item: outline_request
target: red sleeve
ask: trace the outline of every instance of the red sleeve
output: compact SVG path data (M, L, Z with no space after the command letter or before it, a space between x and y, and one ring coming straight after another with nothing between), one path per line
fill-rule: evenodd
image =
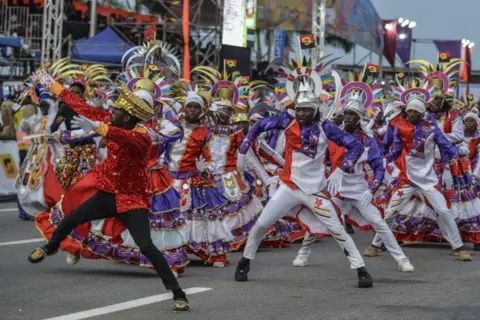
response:
M132 152L138 153L142 153L150 149L152 142L148 134L134 130L126 130L122 129L112 126L108 126L108 128L105 135L104 135L107 140L111 140L128 148L132 150Z
M338 166L342 164L345 149L342 147L340 147L333 142L332 141L328 141L328 152L330 157L330 161L331 171L332 173Z
M206 162L208 163L212 161L211 151L209 147L209 142L210 140L213 136L212 132L209 129L205 129L208 131L205 138L204 144L202 150L202 154Z
M81 115L86 117L93 121L97 121L108 122L110 121L110 115L108 111L103 109L94 107L89 105L82 99L67 90L63 89L58 96L67 104L76 112Z

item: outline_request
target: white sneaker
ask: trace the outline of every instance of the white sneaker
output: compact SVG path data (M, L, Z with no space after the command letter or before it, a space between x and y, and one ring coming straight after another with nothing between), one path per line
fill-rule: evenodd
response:
M414 272L414 268L413 266L407 258L402 258L398 263L398 270L402 272Z
M292 263L294 267L304 267L308 265L309 259L310 254L303 254L299 253L293 261Z
M66 263L70 265L74 265L77 264L80 260L80 255L73 255L67 252Z
M224 268L226 266L224 262L214 262L213 265L213 267L220 268Z

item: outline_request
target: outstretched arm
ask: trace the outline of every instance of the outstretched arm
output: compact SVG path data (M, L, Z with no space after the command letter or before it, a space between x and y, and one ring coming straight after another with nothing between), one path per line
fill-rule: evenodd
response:
M239 149L240 153L245 154L252 143L252 142L256 140L261 133L271 130L275 129L284 130L293 119L293 117L287 112L283 112L279 115L274 117L265 118L258 121L252 126Z
M70 106L70 108L79 114L84 116L94 121L98 121L107 122L110 116L109 112L103 109L94 107L87 104L86 101L80 98L76 95L65 89L62 85L58 83L54 83L51 87L52 93L57 96Z

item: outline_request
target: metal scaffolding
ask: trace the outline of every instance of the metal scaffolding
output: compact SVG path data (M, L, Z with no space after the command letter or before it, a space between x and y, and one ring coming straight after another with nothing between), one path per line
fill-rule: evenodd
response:
M64 0L45 0L44 5L43 24L41 58L41 65L50 60L54 62L62 58L62 40L63 24L64 4Z
M192 65L205 65L217 68L219 66L220 58L222 14L217 0L190 0L190 37L191 39L190 48L192 60ZM166 35L181 35L182 29L180 24L175 23L173 24L167 24L164 30L163 39L170 38ZM181 21L181 15L178 10L173 10L162 0L156 0L168 13L173 18L177 21ZM210 12L212 7L215 12ZM206 15L210 18L205 18Z
M313 60L315 62L324 55L325 48L326 22L326 16L325 12L326 8L325 4L325 0L315 0L313 2L312 28L312 32L315 37L316 48L314 49Z

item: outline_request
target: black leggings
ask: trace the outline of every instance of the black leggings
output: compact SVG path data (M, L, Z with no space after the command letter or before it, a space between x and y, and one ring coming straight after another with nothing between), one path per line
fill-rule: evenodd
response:
M148 210L142 209L135 209L124 213L118 214L116 207L116 202L114 194L99 191L67 215L66 215L57 227L46 247L49 252L54 252L59 248L60 244L77 226L90 221L97 220L109 217L116 217L121 219L130 233L142 254L150 260L157 273L161 278L167 290L179 291L180 287L165 258L161 252L156 248L152 241L150 234Z

